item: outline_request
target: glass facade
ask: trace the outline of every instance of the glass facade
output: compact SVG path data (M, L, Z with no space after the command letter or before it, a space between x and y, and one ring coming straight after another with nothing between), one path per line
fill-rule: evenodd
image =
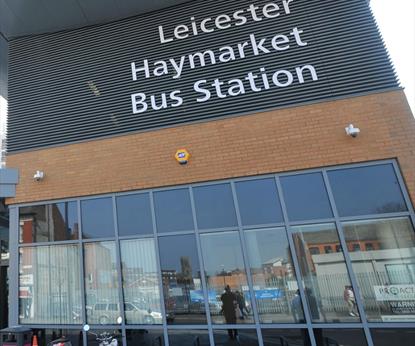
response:
M96 335L108 331L124 345L360 345L383 345L381 334L393 328L406 327L415 321L415 252L414 217L394 162L382 162L365 165L328 168L314 171L265 176L123 194L19 207L19 323L39 328L39 335L49 335L52 330L68 329L76 344L97 344ZM368 183L357 184L359 190L355 195L348 191L359 178ZM82 333L82 324L91 324L91 331ZM410 342L403 337L400 346L410 346ZM401 329L409 335L413 329Z

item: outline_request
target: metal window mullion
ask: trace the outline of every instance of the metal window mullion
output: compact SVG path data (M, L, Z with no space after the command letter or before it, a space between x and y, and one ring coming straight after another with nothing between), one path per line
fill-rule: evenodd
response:
M161 255L158 244L157 228L155 212L154 205L154 200L153 191L149 191L149 195L151 214L153 229L153 234L155 254L157 270L159 274L159 290L160 306L162 314L162 325L164 338L164 342L165 346L169 346L169 343L167 327L167 317L165 305L165 301L163 287L163 279L162 275L160 259Z
M293 263L295 271L297 282L298 287L300 294L303 310L304 315L306 322L310 340L312 346L318 346L316 343L312 326L312 321L310 313L308 307L308 301L306 300L305 291L302 282L302 275L298 261L295 246L293 239L286 206L282 191L282 187L279 176L275 176L278 194L280 201L283 214L284 221L286 225L285 229L291 252L291 256Z
M20 264L19 263L19 207L9 207L9 226L10 224L9 233L9 284L9 309L8 322L9 326L15 326L19 325L19 268Z
M125 314L124 299L122 272L121 257L121 253L119 237L118 230L117 213L116 200L114 194L112 197L114 232L115 230L115 238L116 260L116 266L118 274L117 273L118 287L118 293L119 299L120 313L122 317L121 329L122 335L122 341L124 346L127 346L125 328L125 322L126 318Z
M196 209L194 199L193 190L192 186L189 186L190 199L193 219L195 230L195 236L199 262L201 282L202 284L202 290L204 298L205 312L207 320L209 337L210 343L212 346L215 345L212 324L212 320L210 312L208 290L208 286L206 281L204 264L203 259L201 242L200 238L200 234L197 221L196 213Z
M343 255L349 276L355 295L357 306L364 331L369 346L374 346L370 331L368 325L366 314L364 309L364 305L359 286L355 275L353 270L353 266L347 246L347 244L343 230L342 224L340 220L337 208L335 202L333 193L330 186L328 177L327 172L323 169L323 177L329 199L332 209L334 215L336 220L335 222L339 239L343 250Z
M398 212L390 213L374 214L362 215L354 216L340 217L339 215L339 220L342 222L356 221L365 220L380 219L393 218L406 217L410 216L410 212L406 211L407 212Z
M245 242L244 233L242 228L242 224L241 217L237 200L237 196L235 187L235 183L231 180L231 188L233 197L233 201L236 214L237 218L238 227L238 231L241 247L245 270L247 276L248 286L251 298L252 309L254 317L254 321L257 333L258 341L260 346L263 346L263 342L261 330L260 325L260 321L257 308L255 294L253 287L253 281Z
M415 227L415 214L412 202L408 192L400 170L398 164L395 160L393 160L392 165L394 169L396 177L397 177L399 185L400 185L400 189L402 193L412 221L413 227Z
M79 243L79 239L77 240L69 240L54 242L42 242L36 243L38 242L32 243L23 243L19 244L20 249L21 248L28 247L36 247L56 245L56 246L63 245L75 245Z
M81 299L82 313L81 317L82 321L82 325L87 325L86 302L86 293L85 282L84 253L84 249L82 241L82 231L81 208L81 204L79 199L75 202L77 203L78 225L78 243L80 254L80 265L81 287L81 295L82 295ZM84 345L87 345L87 332L82 329L83 339Z

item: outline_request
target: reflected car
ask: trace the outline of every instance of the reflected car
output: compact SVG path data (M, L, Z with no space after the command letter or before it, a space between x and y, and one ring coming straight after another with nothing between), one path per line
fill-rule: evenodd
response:
M89 323L105 325L108 324L116 324L116 320L121 314L120 304L110 303L97 303L87 310ZM162 324L162 313L153 311L150 309L140 309L135 305L127 301L124 305L124 309L126 318L126 322L132 324Z

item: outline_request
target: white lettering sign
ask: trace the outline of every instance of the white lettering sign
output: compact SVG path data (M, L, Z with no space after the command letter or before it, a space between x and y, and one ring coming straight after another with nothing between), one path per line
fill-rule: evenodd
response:
M408 301L415 300L415 285L411 284L405 285L394 285L374 286L375 297L377 301Z
M180 56L160 59L145 59L141 62L130 62L131 76L133 82L145 79L169 76L173 79L181 79L187 70L201 69L207 66L228 63L236 60L272 54L280 54L294 47L306 47L309 43L303 38L304 30L295 26L290 29L266 37L253 33L248 33L243 41L216 48L205 49ZM257 66L255 70L247 71L242 75L231 79L215 78L208 80L201 76L199 80L193 82L194 102L201 103L214 99L224 99L228 97L235 97L250 93L258 93L274 88L286 88L295 84L299 85L320 80L315 67L308 63L300 66L288 67L284 66L276 71L268 71L262 66ZM184 39L204 33L211 33L217 30L222 30L243 25L249 22L259 22L263 20L274 19L283 15L288 15L292 14L291 4L296 0L282 0L278 2L270 2L260 6L252 3L248 8L236 10L232 15L220 14L214 18L210 17L198 20L194 17L190 17L190 24L180 24L176 26L168 33L162 25L158 26L160 44ZM133 114L139 114L151 110L159 110L183 106L185 102L180 90L174 88L149 95L140 90L130 95Z

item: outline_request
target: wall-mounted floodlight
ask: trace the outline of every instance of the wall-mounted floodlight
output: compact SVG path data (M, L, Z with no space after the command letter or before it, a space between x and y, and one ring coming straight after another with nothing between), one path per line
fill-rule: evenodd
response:
M350 124L349 126L345 128L346 134L354 138L358 136L360 132L360 129L356 127L355 128L353 124Z
M45 175L43 171L41 171L37 170L33 177L34 180L36 181L40 181L44 179Z

